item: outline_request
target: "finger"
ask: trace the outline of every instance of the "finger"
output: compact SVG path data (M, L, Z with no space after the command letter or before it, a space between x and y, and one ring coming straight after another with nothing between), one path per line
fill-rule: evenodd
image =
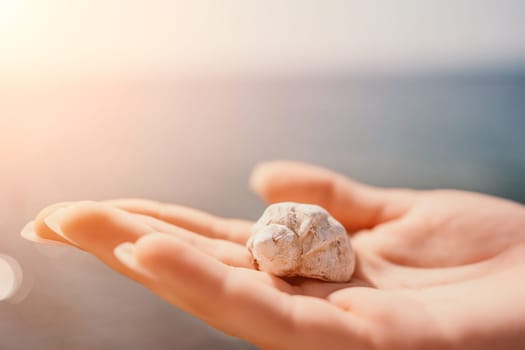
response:
M408 208L413 198L412 192L403 190L386 190L358 183L343 176L322 168L298 162L282 161L275 161L259 165L252 174L250 182L253 190L268 202L292 201L317 204L325 208L349 230L357 230L370 228L381 223L395 219L402 215Z
M112 267L117 268L122 264L113 257L113 249L119 244L125 242L134 242L143 235L153 232L155 230L138 218L122 210L94 202L80 202L71 205L66 208L61 208L56 210L50 215L44 219L47 226L56 234L66 241L78 246L95 255Z
M258 280L247 279L241 282L234 270L202 254L172 237L155 234L146 236L135 244L134 256L123 261L136 260L138 265L156 277L157 283L153 286L153 291L168 301L205 320L212 325L233 335L247 337L255 343L267 342L269 337L277 337L285 339L292 327L284 312L289 296L262 283ZM116 255L122 257L122 253Z
M228 267L196 250L176 238L157 234L153 234L140 239L135 245L135 251L129 259L135 259L141 267L156 277L157 284L153 285L153 291L162 297L189 312L203 319L213 326L229 334L243 338L263 348L294 348L299 344L298 329L305 331L305 328L317 326L317 333L310 332L313 336L310 343L323 340L326 346L327 334L323 334L326 329L344 333L347 339L359 328L352 318L346 318L340 310L319 299L288 295L270 280L263 281L268 275L261 272ZM280 286L284 290L291 288ZM306 331L302 337L308 337Z
M66 246L70 246L70 243L63 243L60 241L53 239L41 238L43 237L39 236L35 227L35 221L31 221L25 225L20 232L21 236L27 240L38 243L49 245Z
M161 231L176 236L206 253L228 264L237 266L252 267L250 256L248 251L245 247L226 241L207 238L169 224L154 218L126 212L108 205L92 202L72 204L70 207L59 209L45 219L46 225L64 239L84 249L98 257L109 265L118 268L121 264L114 259L113 250L116 246L124 242L134 242L142 236L149 233Z
M227 240L210 238L189 231L163 221L150 216L139 214L130 214L139 218L148 225L155 231L173 235L187 243L195 247L218 260L227 265L252 269L254 268L251 255L245 245L238 244Z
M39 212L35 220L27 224L22 230L21 235L26 239L39 243L50 244L67 245L71 245L73 244L57 234L47 226L45 222L45 218L55 211L62 208L69 206L72 202L62 202L51 205L45 208Z
M193 232L213 238L228 240L234 242L245 244L249 236L252 223L248 221L236 219L224 219L192 208L176 205L157 202L149 200L137 199L118 199L106 201L109 204L130 212L151 216Z

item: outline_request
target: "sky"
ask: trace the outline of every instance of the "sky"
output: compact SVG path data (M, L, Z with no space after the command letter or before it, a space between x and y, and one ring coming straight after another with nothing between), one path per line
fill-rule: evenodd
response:
M525 20L525 0L432 0L362 1L340 0L319 1L305 0L199 0L189 1L125 0L0 0L0 75L11 76L118 74L162 74L168 72L204 73L209 72L280 72L301 71L426 69L435 68L520 66L525 60Z

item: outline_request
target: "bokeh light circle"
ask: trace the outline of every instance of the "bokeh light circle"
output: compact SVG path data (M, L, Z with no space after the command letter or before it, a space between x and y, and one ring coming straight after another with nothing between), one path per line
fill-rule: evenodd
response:
M13 258L9 256L4 254L0 254L0 301L8 300L15 296L20 288L22 284L23 276L22 270L18 262Z

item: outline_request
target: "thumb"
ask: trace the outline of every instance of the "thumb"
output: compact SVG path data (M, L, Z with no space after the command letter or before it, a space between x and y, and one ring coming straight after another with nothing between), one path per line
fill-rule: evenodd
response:
M287 161L273 161L259 164L252 173L250 184L253 190L266 201L270 203L285 201L293 201L320 205L326 209L348 229L352 231L371 228L379 224L398 218L407 210L414 198L414 192L408 190L388 189L383 189L359 183L329 170L303 163Z

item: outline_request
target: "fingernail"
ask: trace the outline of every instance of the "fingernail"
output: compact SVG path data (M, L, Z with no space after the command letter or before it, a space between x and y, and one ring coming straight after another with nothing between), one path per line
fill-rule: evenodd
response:
M65 247L70 245L38 236L35 230L35 222L31 221L22 228L20 235L25 239L33 242L45 244L49 245L60 246Z
M44 219L44 223L54 232L61 237L75 245L78 245L78 243L66 235L62 229L61 225L63 220L66 216L67 212L67 208L60 208L55 211L50 215Z
M35 230L35 226L34 228L35 222L33 221L31 221L25 225L22 229L20 233L23 238L33 241L35 239L33 239L36 235Z
M139 264L135 256L135 251L136 249L134 244L130 242L126 242L119 245L115 248L113 252L115 257L124 265L135 272L151 280L155 280L156 276Z

